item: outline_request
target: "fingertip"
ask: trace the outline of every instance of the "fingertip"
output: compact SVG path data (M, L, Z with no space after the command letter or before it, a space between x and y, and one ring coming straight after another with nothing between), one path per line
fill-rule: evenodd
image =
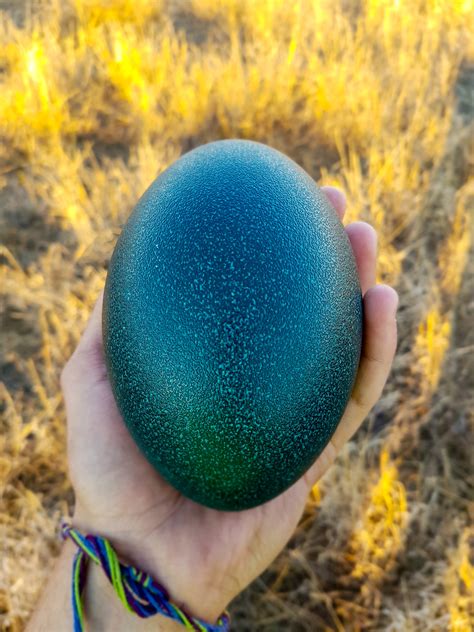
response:
M392 287L386 284L377 284L368 290L364 297L364 306L366 310L377 318L387 319L385 318L395 319L398 310L399 298L397 291Z
M364 297L364 346L366 355L373 358L378 357L380 361L388 366L391 364L397 345L397 322L396 317L398 305L398 293L391 286L384 284L378 284L369 289Z
M377 246L378 237L377 232L373 226L367 222L360 220L352 222L346 226L346 231L351 234L363 234L366 240L370 240L372 242Z
M336 187L327 185L320 188L324 191L326 196L336 211L340 219L342 220L346 209L347 204L347 200L344 192L340 189Z

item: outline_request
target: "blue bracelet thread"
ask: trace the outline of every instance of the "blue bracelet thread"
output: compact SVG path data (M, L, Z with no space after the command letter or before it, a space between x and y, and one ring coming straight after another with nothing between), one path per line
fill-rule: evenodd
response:
M68 524L64 522L61 526L61 532L63 539L69 538L77 545L78 550L74 558L72 580L72 603L74 623L74 632L84 632L84 614L81 597L85 582L88 563L90 559L102 568L120 599L128 611L136 614L142 618L147 618L156 614L160 614L179 622L184 625L186 629L201 632L228 632L230 628L230 617L227 612L223 613L215 625L190 616L186 611L171 602L167 590L146 573L141 571L132 566L120 563L115 552L107 539L89 534L85 536Z

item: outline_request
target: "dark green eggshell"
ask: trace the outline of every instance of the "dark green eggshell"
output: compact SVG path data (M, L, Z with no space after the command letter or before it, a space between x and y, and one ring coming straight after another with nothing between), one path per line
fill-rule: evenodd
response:
M360 357L362 330L362 298L353 254L341 222L323 192L303 169L282 153L255 141L225 140L203 145L181 157L158 177L140 199L123 230L113 254L106 283L103 317L104 346L108 371L116 401L130 433L149 462L182 494L204 505L223 510L239 510L256 506L280 494L303 474L327 444L338 425L352 389Z

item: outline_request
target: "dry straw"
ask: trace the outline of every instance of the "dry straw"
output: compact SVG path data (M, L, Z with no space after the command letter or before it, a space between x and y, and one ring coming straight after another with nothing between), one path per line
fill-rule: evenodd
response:
M40 0L31 3L0 1L0 195L2 326L0 453L0 630L21 631L58 550L57 524L71 509L73 498L66 468L64 407L59 390L59 372L77 342L106 274L107 262L121 226L138 197L156 175L185 150L221 137L253 138L275 146L293 157L320 182L342 186L349 199L347 221L365 219L379 231L379 280L395 284L400 294L399 349L390 381L369 420L314 491L301 524L284 553L232 606L234 630L440 631L465 632L472 629L472 504L469 435L472 429L473 271L468 255L471 242L469 210L473 201L472 103L474 6L471 0L178 0L165 3L140 0Z

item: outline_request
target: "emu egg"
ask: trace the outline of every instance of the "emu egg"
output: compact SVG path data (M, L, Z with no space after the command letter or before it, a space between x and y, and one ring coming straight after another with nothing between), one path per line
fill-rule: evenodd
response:
M289 157L259 142L223 139L189 151L157 177L138 202L120 236L110 263L105 291L103 317L104 352L113 393L128 430L145 457L168 482L188 498L209 507L224 510L240 510L264 503L287 489L309 468L334 434L350 395L360 359L362 332L362 297L355 263L349 240L333 207L311 177Z

